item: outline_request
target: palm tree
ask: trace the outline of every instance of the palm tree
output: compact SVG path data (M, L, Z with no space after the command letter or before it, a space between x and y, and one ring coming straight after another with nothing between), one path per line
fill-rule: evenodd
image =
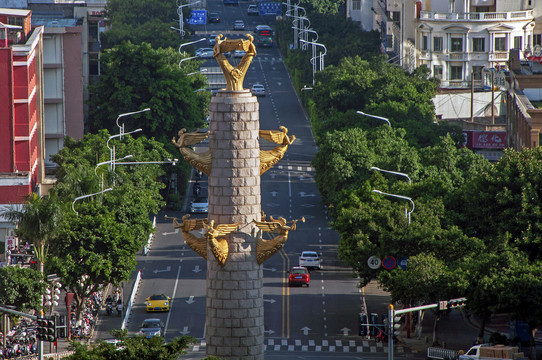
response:
M37 259L39 270L43 274L44 272L44 265L47 254L49 240L54 237L61 219L61 214L59 202L53 194L41 197L34 193L26 197L25 201L21 209L13 207L0 213L2 215L11 222L17 225L15 232L19 238L29 243L34 245L34 254Z

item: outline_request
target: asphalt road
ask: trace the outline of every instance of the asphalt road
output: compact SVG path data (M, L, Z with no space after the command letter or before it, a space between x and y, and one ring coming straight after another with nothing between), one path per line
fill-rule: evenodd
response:
M256 82L263 84L267 95L259 98L260 110L260 128L264 130L277 130L284 125L296 139L280 162L261 177L262 210L268 215L284 217L288 220L305 218L306 223L298 222L296 231L291 231L285 247L263 264L264 276L264 294L266 359L281 358L329 358L360 359L360 353L365 353L364 359L385 357L384 345L365 340L358 336L358 314L361 308L362 298L357 281L337 257L339 235L329 228L327 215L318 193L310 163L317 149L310 125L292 85L286 68L277 47L259 49L244 80L245 88ZM142 273L142 282L138 291L128 325L129 333L136 333L143 319L154 317L161 319L165 325L165 338L170 341L174 336L189 335L199 339L188 358L202 358L205 350L205 328L206 262L185 245L180 234L172 229L171 220L163 220L163 213L157 221L156 236L149 255L139 257L138 265ZM222 23L196 27L197 39L204 33L228 33L234 20L243 19L247 25L247 30L252 30L256 25L274 22L259 16L247 16L246 9L251 2L242 1L238 7L224 7L221 1L208 1L208 10L220 13ZM323 254L323 269L311 271L310 287L287 287L287 270L298 263L298 257L302 250L314 250ZM167 313L148 314L145 310L144 299L153 293L164 293L172 298L171 311ZM367 293L368 312L385 313L387 297L381 290L375 289L374 297ZM216 61L212 58L202 66L217 66ZM275 146L261 139L262 149ZM205 196L205 178L201 182ZM182 213L172 214L181 218Z

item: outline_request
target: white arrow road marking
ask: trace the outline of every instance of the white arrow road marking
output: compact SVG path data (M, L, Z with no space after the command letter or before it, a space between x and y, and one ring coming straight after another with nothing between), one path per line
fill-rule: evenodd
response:
M153 273L158 274L156 273L167 272L171 271L171 266L167 266L167 268L163 270L154 270Z
M344 336L348 336L348 335L351 330L348 328L345 327L340 330L342 331Z
M191 304L195 302L194 297L195 296L190 296L188 300L184 300L187 302L185 303Z
M264 299L264 302L275 303L276 301L277 300L271 299Z
M308 335L308 333L311 329L306 326L300 329L303 331L304 335Z
M274 203L270 203L265 205L268 207L276 207L280 206L280 204Z
M191 332L188 330L188 326L184 326L183 331L179 332L183 335L186 335Z
M273 330L266 330L263 332L269 335L271 335L275 333Z
M172 232L164 232L161 234L165 236L169 235L178 234L179 230L177 229L176 229Z
M200 265L196 265L192 271L196 273L200 272L201 271L202 271L199 266Z
M301 206L301 207L310 208L317 206L313 204L304 204L302 205Z
M272 272L274 272L277 270L274 268L266 268L264 267L261 269L270 271Z
M303 215L303 216L306 220L311 219L316 217L312 215L311 215Z
M278 193L279 192L273 191L272 190L271 194L273 197L277 197L276 196Z
M314 197L317 196L313 193L298 192L300 193L298 194L302 197Z

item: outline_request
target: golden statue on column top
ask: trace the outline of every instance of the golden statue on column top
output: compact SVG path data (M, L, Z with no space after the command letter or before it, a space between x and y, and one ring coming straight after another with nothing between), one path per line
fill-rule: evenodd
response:
M227 85L225 90L235 91L239 91L243 90L243 81L247 71L253 58L256 54L256 49L253 43L254 37L248 33L246 36L249 40L239 39L229 39L220 34L216 38L213 55L216 59L224 75ZM246 52L238 65L234 67L229 63L224 54L236 50L242 50Z

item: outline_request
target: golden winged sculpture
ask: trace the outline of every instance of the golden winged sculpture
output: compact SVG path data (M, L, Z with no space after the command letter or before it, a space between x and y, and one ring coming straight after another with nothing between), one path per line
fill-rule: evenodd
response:
M173 144L177 147L184 158L190 164L210 177L211 167L211 151L210 149L200 153L196 153L191 147L204 141L209 136L209 132L199 132L199 127L196 131L188 133L186 129L182 128L178 133L178 140L172 139Z
M219 263L223 266L227 259L229 251L229 245L227 239L223 238L219 240L219 237L224 236L236 230L240 223L230 224L220 224L215 227L214 224L214 219L209 222L204 222L203 225L206 231L205 235L206 235L208 242L207 242L213 254Z
M256 253L257 261L259 265L276 253L283 247L287 239L289 230L290 231L296 230L296 223L299 221L305 222L304 217L300 219L291 221L291 226L287 226L287 221L282 217L275 219L271 216L269 221L265 221L265 215L263 215L262 221L252 220L261 231L270 233L271 234L278 234L273 239L267 240L260 238L257 240Z
M243 90L243 81L247 71L256 53L256 49L253 43L254 37L248 33L246 36L249 40L239 39L229 39L221 34L219 34L216 38L213 55L216 59L224 75L227 85L225 90L235 91L239 91ZM229 63L224 54L235 50L243 50L247 53L242 58L239 64L235 68Z
M207 259L207 242L206 238L202 237L198 237L190 232L199 230L203 228L207 218L191 219L187 219L191 216L187 214L182 217L182 222L183 223L179 224L176 217L170 217L166 215L164 218L167 219L173 219L173 227L176 229L181 229L181 232L186 244L194 251L205 259Z
M280 160L282 159L289 145L293 143L295 139L295 135L287 136L288 130L285 126L280 126L279 130L260 130L259 133L260 137L272 142L279 144L278 146L271 150L260 150L260 176L268 170Z

